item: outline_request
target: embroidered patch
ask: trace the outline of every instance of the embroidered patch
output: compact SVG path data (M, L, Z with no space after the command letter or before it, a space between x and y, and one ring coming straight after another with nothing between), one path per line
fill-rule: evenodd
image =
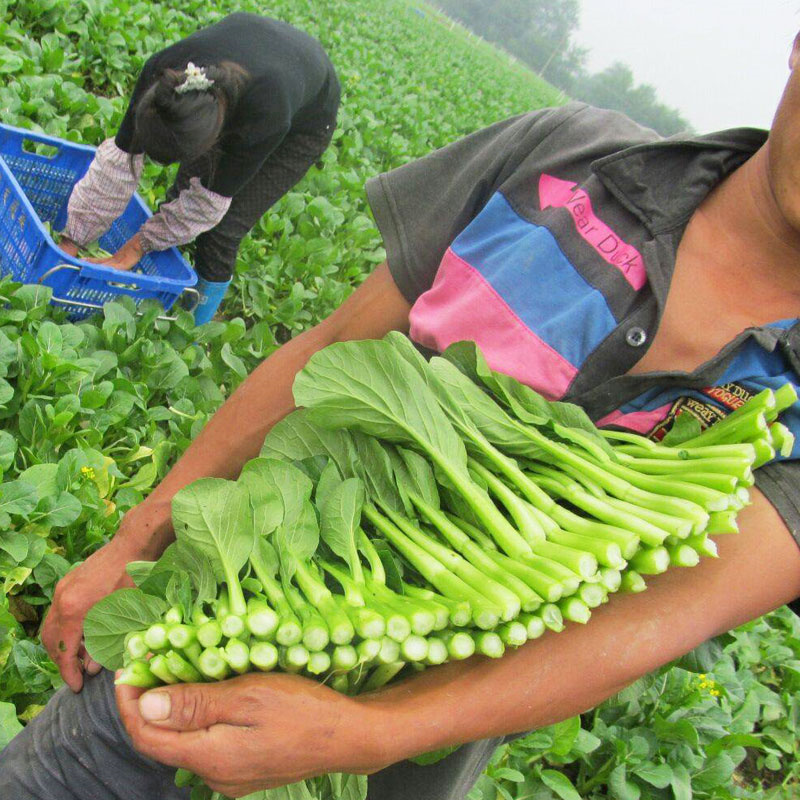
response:
M688 413L697 419L703 430L719 421L754 396L755 392L738 383L732 382L717 386L708 387L700 391L704 397L683 396L678 398L672 403L663 420L656 425L649 434L649 438L661 441L671 428L677 416L684 413Z

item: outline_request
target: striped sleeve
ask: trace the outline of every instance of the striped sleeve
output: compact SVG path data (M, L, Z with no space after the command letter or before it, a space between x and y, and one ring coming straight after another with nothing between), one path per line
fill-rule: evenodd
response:
M157 213L147 220L139 231L140 241L144 251L163 250L190 242L202 233L214 227L223 219L231 204L231 198L217 194L203 187L199 178L193 177L190 181L189 187L180 192L176 199L161 205Z
M98 239L125 210L137 187L143 166L143 157L130 155L117 147L113 138L109 138L98 147L94 158L86 174L75 186L68 202L67 222L63 233L81 247Z

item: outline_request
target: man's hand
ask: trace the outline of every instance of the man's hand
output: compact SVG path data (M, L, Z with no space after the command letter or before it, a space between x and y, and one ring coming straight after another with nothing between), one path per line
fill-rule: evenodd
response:
M329 772L370 773L387 766L381 743L381 712L309 679L285 674L251 674L218 683L177 685L146 691L127 686L116 687L120 716L138 751L162 763L191 770L216 791L237 798L259 790L284 785Z
M140 261L144 254L139 235L137 233L122 246L113 256L104 258L89 258L83 259L86 261L107 266L123 271L129 270L133 267Z
M97 674L102 668L88 656L83 645L83 621L90 608L98 601L117 589L134 585L126 572L126 566L131 560L156 560L172 538L169 505L146 501L142 506L128 512L120 530L112 540L93 554L81 564L68 572L56 587L52 603L41 630L41 640L68 686L77 693L82 688L84 670L90 675Z
M134 585L125 570L127 563L138 558L135 554L124 547L116 540L112 540L81 564L66 574L56 587L52 604L45 619L41 634L41 639L50 656L57 665L64 680L73 691L78 692L82 689L84 669L89 675L96 675L102 668L88 656L83 645L83 621L88 611L96 602L117 589Z

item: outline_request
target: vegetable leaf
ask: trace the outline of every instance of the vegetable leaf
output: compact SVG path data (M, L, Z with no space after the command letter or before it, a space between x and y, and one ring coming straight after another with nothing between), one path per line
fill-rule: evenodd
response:
M218 579L225 580L230 577L228 570L236 574L245 564L253 546L254 532L248 494L241 486L233 482L217 478L202 478L180 490L174 497L172 503L173 519L177 540L187 542L209 557Z
M102 599L91 608L87 614L84 623L85 646L90 656L96 661L108 669L113 670L121 668L123 664L124 639L128 633L146 629L149 625L158 621L169 606L163 599L146 594L139 589L127 588L116 591Z
M491 369L477 345L469 340L451 344L441 355L456 366L473 381L485 385L501 403L507 406L520 421L536 426L548 425L558 435L583 447L591 447L609 457L614 457L613 450L598 432L593 422L581 407L570 403L550 402L532 388L509 376Z
M677 446L699 435L702 431L701 422L690 413L685 412L677 414L670 429L660 443L666 446Z
M330 429L319 425L312 421L309 412L305 409L298 409L288 415L274 426L266 436L261 452L261 456L290 461L301 461L309 457L323 455L328 457L335 463L343 477L356 477L358 459L350 435L347 431Z
M240 475L239 482L248 490L250 507L256 536L261 537L269 535L278 527L284 516L284 509L283 500L275 478L274 469L277 462L271 459L259 458L250 461L244 467Z
M466 476L466 452L463 444L418 372L398 354L389 342L367 340L336 343L314 354L294 381L295 402L312 410L311 419L326 427L336 428L349 427L389 441L415 444L445 461L455 470Z
M363 576L356 544L356 538L361 519L362 510L365 500L364 485L359 479L351 478L342 482L330 492L321 510L320 519L320 531L322 538L335 554L348 564L351 572L359 582L363 582Z

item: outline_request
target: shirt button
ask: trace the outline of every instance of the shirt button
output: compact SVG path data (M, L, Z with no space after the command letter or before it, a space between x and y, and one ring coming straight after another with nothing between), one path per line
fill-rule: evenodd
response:
M640 347L647 341L647 335L645 330L638 326L633 326L627 330L625 337L628 344L633 347Z

